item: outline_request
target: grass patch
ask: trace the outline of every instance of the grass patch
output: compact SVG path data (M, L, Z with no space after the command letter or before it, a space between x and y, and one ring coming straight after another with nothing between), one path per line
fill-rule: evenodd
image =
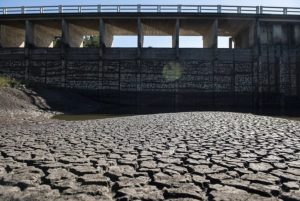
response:
M10 87L13 88L23 88L24 86L24 84L21 84L23 83L13 78L11 78L4 76L0 76L0 88Z

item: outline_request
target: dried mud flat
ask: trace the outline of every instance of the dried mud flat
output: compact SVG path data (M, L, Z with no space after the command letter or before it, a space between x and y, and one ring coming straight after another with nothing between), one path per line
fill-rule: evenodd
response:
M54 121L44 121L13 125L2 125L0 131L0 200L84 200L88 201L99 200L215 200L263 200L267 201L276 200L300 200L299 182L300 178L300 122L281 119L244 114L215 112L194 112L125 117L110 119L76 122Z

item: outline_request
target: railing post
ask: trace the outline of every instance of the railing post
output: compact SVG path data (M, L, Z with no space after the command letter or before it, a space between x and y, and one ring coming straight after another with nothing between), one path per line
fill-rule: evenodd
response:
M263 14L263 6L260 6L260 14Z
M198 13L202 13L202 6L199 5L198 8Z
M25 12L25 7L23 5L21 8L21 13L24 14Z
M42 7L40 7L40 14L43 14L44 12L44 8Z
M120 6L118 4L117 9L118 14L120 11Z
M4 12L3 10L4 14L7 14L7 8L4 8Z
M98 13L102 12L101 11L101 5L98 5L97 8Z
M283 9L283 14L286 15L287 15L287 11L288 11L286 7L284 8Z
M241 14L241 9L242 11L241 6L238 6L237 9L237 13L240 14Z
M139 3L137 6L137 12L140 13L141 11L141 5Z
M159 4L157 7L157 12L159 12L160 14L161 10L161 6Z
M81 13L82 7L80 6L78 6L78 13Z
M182 5L177 5L177 12L180 13L181 13Z
M62 5L59 5L59 13L62 13L63 12L63 8Z
M260 10L259 6L256 6L256 14L260 14Z
M217 5L217 13L221 13L222 11L221 5Z

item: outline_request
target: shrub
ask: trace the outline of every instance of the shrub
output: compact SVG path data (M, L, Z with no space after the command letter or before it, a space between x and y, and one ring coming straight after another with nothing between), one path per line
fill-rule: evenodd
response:
M0 88L6 87L17 88L21 88L25 86L19 81L18 81L15 79L4 76L0 76Z

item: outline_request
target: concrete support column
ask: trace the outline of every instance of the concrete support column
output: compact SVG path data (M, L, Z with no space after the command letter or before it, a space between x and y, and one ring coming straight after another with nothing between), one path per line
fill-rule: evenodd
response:
M25 39L25 47L30 48L30 47L34 47L34 26L32 22L28 20L26 20L26 24Z
M252 22L251 22L249 26L249 29L248 38L249 36L248 41L249 41L248 44L249 47L254 47L256 42L256 30L257 32L256 27L256 22L254 21Z
M61 43L62 47L67 47L71 46L69 44L69 30L68 26L69 26L68 22L64 19L62 19L62 34Z
M274 45L281 44L283 41L283 32L282 25L278 24L276 24L272 26L273 32L272 39L273 37L273 43Z
M103 47L111 47L112 45L113 40L113 36L112 32L108 29L107 28L107 27L103 19L101 17L99 26L100 30L100 46Z
M300 25L299 24L295 24L297 25L294 25L294 35L293 33L294 37L294 41L296 46L299 46L300 44Z
M138 48L140 49L143 48L144 39L143 26L141 19L142 18L138 18L137 27L137 32L138 42L137 40L138 44Z
M249 46L249 31L250 30L246 29L242 31L234 37L235 44L235 48L248 48Z
M172 47L178 49L179 47L179 40L180 24L180 20L178 19L176 19L175 27L172 37Z
M2 33L1 35L2 29L2 25L0 23L0 48L3 47L2 42Z
M203 40L204 48L217 48L218 46L218 19L215 19L212 24L209 30L208 31L204 36L203 34Z

